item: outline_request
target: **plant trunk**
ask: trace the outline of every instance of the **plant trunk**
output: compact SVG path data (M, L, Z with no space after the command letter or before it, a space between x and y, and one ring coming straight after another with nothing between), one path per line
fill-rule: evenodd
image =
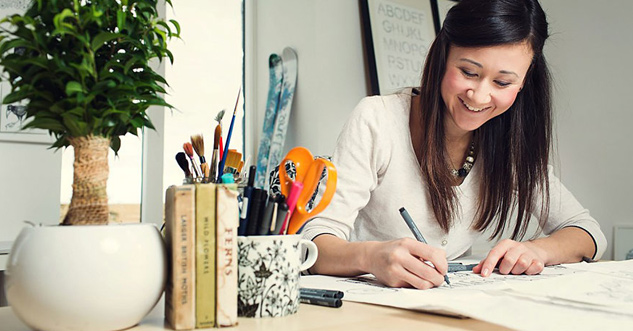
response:
M74 159L73 192L68 211L62 224L67 225L107 224L109 219L109 211L107 193L107 181L109 173L108 162L108 154L110 146L110 139L99 136L88 136L82 137L69 138L69 142L74 149Z

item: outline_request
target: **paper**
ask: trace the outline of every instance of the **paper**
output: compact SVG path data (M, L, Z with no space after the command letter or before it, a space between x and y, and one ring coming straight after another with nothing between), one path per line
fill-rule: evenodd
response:
M329 289L339 290L345 292L344 300L382 305L454 316L470 317L511 328L522 330L603 330L612 329L633 330L633 262L600 263L563 265L548 267L539 275L502 275L494 272L490 277L485 278L471 272L449 273L452 288L445 284L437 288L423 291L414 289L396 288L389 288L382 285L371 275L348 278L321 276L301 276L301 287Z

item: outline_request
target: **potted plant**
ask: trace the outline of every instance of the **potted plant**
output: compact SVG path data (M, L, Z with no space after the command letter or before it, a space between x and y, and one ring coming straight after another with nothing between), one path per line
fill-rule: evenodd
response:
M34 0L23 15L12 15L0 21L0 64L3 68L3 77L12 85L12 92L3 99L4 104L23 102L26 107L27 128L46 129L56 139L51 148L73 147L75 155L72 199L63 225L107 225L109 214L106 189L108 174L108 152L110 148L116 153L121 145L120 136L130 133L135 135L144 127L153 128L146 111L152 104L172 108L161 96L165 79L151 67L150 60L167 58L174 62L166 42L173 37L179 37L180 27L175 20L167 21L159 17L158 0ZM117 273L130 269L137 273L139 266L160 276L164 269L164 248L157 230L122 226L115 230L113 226L73 226L69 227L44 227L24 229L16 241L7 268L7 295L16 313L32 327L50 330L52 324L67 318L59 311L38 311L50 308L51 304L31 301L47 292L37 288L38 293L29 293L20 277L40 283L48 282L69 292L88 291L99 285L82 278L100 277L99 272L108 274L111 279L100 285L113 293L112 287L121 284L134 287L145 287L147 280L132 275L130 280L120 279L107 270ZM81 319L79 329L120 329L137 323L150 309L142 308L144 312L140 318L117 317L108 312L98 311L106 320L118 320L124 323L111 323L104 327L86 327L86 321ZM79 261L79 254L90 261L73 271L64 270L69 266L57 260L69 256L71 261ZM41 262L24 262L28 255L44 254L38 260L54 260L46 266L32 266ZM60 285L62 271L67 274L77 273L66 288ZM70 315L77 316L83 302L73 307ZM120 269L109 265L126 256ZM134 231L144 232L148 239L144 243ZM58 297L52 302L52 306L63 306ZM91 244L97 247L94 252L82 245ZM128 302L134 294L122 292ZM147 260L156 260L156 266L146 265ZM82 270L89 267L98 268L87 273ZM77 296L91 296L85 292L76 292ZM148 255L154 253L163 255L148 259ZM59 316L52 320L45 320L50 315ZM142 300L156 302L159 297ZM118 311L135 309L116 307ZM132 251L123 252L126 247Z

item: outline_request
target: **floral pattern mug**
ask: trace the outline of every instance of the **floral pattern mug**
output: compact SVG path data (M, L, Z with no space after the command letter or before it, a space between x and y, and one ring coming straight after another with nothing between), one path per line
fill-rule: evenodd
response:
M302 239L300 235L273 235L269 236L238 236L238 317L278 317L297 313L299 305L299 279L301 271L308 269L315 263L318 254L317 245L308 240ZM307 248L307 259L302 262L302 251Z

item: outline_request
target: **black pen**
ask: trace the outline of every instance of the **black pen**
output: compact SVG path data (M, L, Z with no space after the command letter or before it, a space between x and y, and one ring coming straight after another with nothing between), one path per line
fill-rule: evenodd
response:
M300 294L303 295L308 295L324 297L335 298L339 298L339 299L343 298L344 294L344 292L336 290L319 289L307 288L300 288Z
M403 206L399 210L402 217L407 225L410 229L416 239L421 242L425 244L429 244L427 242L417 227L409 214ZM447 284L450 285L450 281L449 280L448 275L444 275L444 279Z
M249 169L247 186L244 188L242 208L240 215L238 230L238 235L243 236L247 234L247 224L248 220L249 204L251 197L253 189L256 171L256 166L252 165Z
M299 302L304 303L334 308L338 308L342 306L342 301L340 298L336 298L317 296L304 294L300 294Z

